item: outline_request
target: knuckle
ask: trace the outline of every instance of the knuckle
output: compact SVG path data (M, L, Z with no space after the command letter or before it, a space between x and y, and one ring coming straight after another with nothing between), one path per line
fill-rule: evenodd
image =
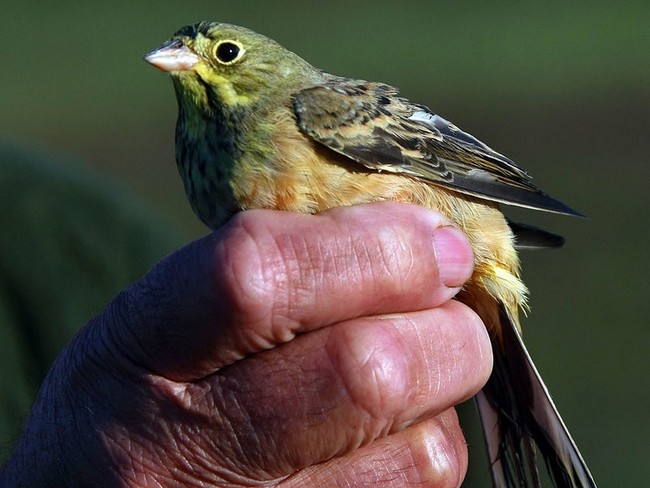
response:
M353 327L340 327L335 329L328 339L327 351L342 380L348 396L353 403L374 419L389 419L398 416L409 402L410 385L409 370L400 342L399 333L389 319L365 319L357 321Z
M291 267L282 248L284 243L278 242L266 225L251 217L245 212L233 218L225 231L226 233L216 249L214 259L216 290L220 300L225 302L234 322L243 325L248 329L253 329L262 334L279 321L279 316L287 316L289 286ZM270 336L268 340L278 339Z

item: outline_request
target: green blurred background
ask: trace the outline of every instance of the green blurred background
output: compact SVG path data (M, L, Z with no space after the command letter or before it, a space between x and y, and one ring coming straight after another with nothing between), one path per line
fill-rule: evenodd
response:
M0 136L25 145L71 156L128 191L138 193L184 232L186 240L204 234L184 198L172 155L176 106L170 81L141 60L145 53L157 47L180 26L200 20L219 20L244 25L270 36L319 67L341 75L387 82L401 88L402 95L426 105L526 167L541 187L589 216L586 220L552 216L514 209L509 214L567 236L567 245L562 251L525 254L524 275L531 289L533 313L524 323L527 343L536 362L600 486L644 487L650 450L650 423L648 258L650 86L650 2L404 2L367 2L137 1L53 2L4 0L0 50ZM480 437L469 435L472 464L483 462ZM486 486L484 472L466 482L466 486Z

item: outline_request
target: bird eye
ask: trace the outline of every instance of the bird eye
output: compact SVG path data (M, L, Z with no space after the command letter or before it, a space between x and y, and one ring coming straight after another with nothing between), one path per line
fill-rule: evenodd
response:
M222 41L217 44L214 49L215 56L220 63L228 65L238 61L243 55L245 50L239 42L230 40Z

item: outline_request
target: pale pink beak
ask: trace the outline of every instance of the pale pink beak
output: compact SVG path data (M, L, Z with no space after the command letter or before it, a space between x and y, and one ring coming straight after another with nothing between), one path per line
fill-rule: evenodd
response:
M162 46L146 55L144 60L163 71L168 72L190 70L199 62L199 57L179 40L174 40L166 43Z

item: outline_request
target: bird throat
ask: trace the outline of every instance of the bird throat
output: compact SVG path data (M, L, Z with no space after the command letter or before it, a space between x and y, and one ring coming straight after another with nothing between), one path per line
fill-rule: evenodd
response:
M242 133L234 128L241 127L249 110L243 106L235 106L230 109L225 109L218 93L195 77L193 80L174 79L179 110L176 130L176 155L177 165L185 186L185 190L194 211L205 224L212 228L216 228L220 226L239 209L231 188L230 183L233 166L239 157L243 143ZM190 82L193 86L187 86Z

